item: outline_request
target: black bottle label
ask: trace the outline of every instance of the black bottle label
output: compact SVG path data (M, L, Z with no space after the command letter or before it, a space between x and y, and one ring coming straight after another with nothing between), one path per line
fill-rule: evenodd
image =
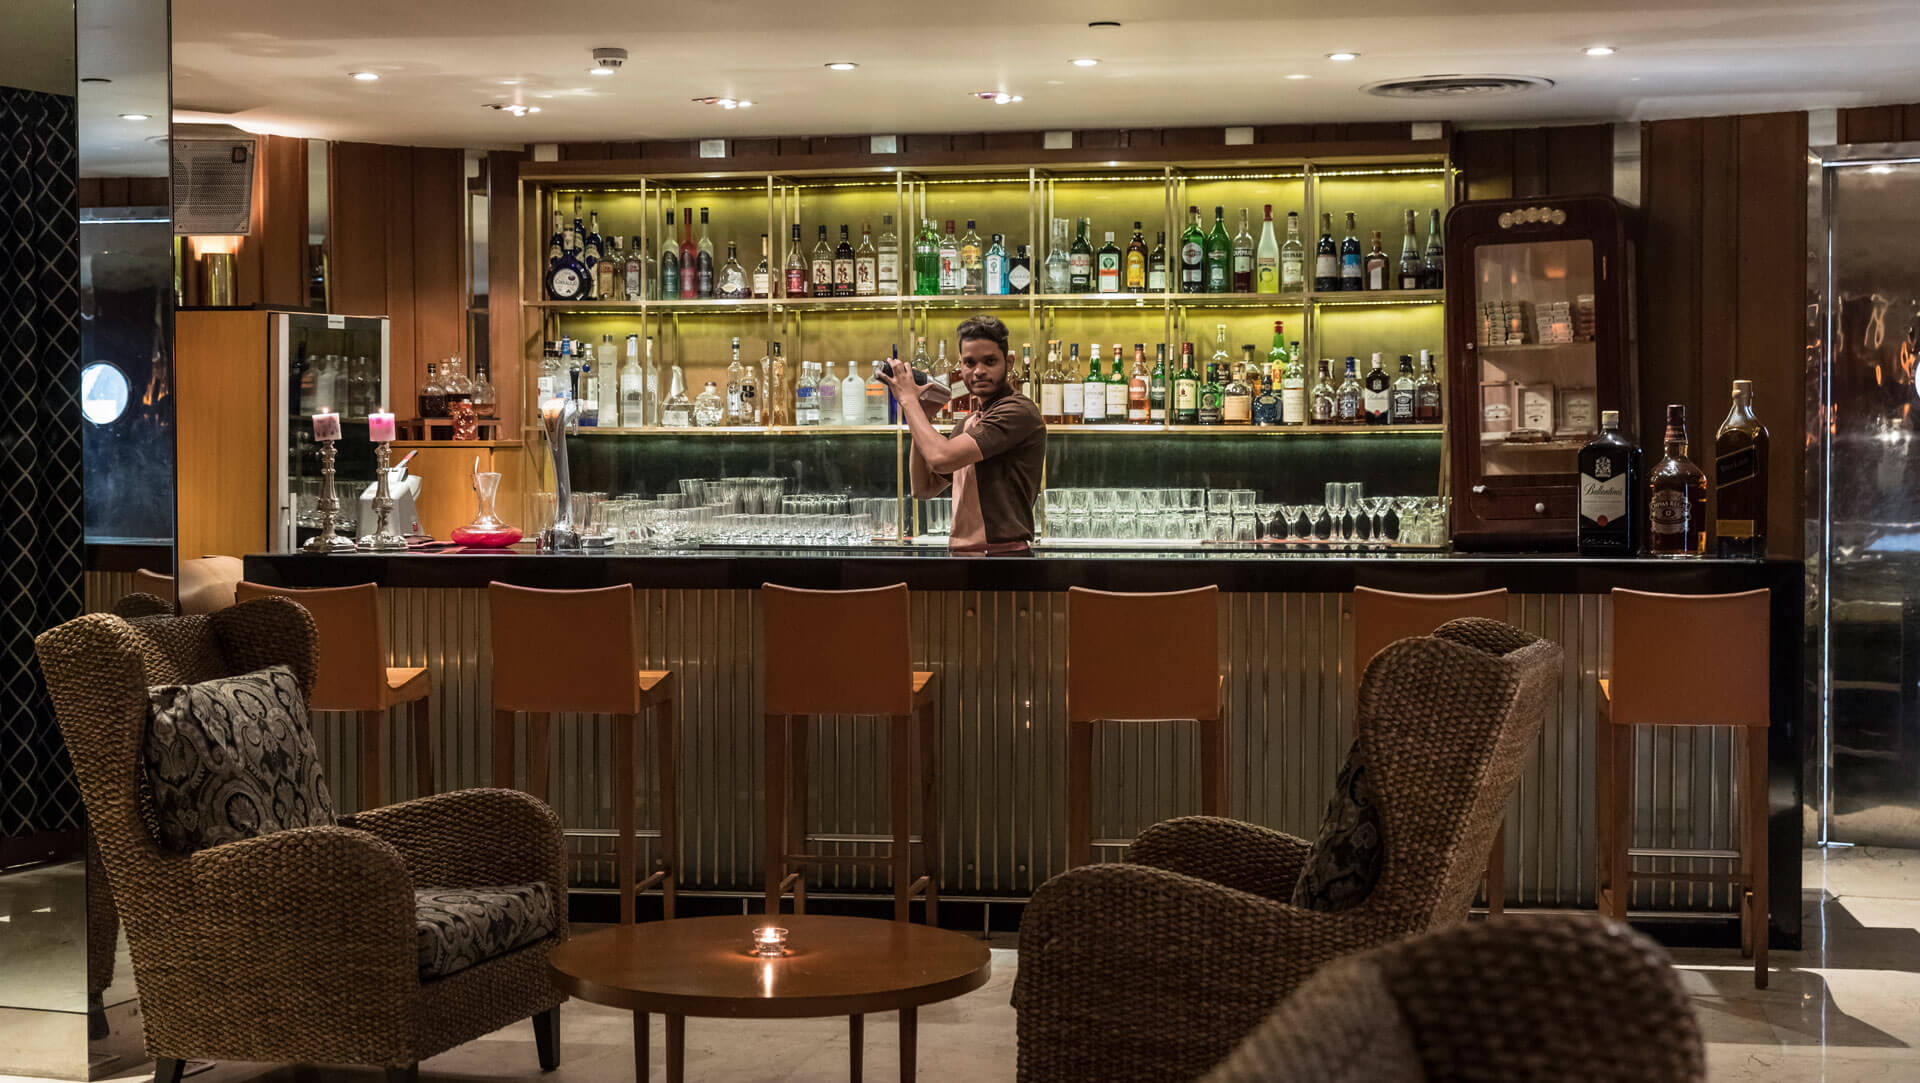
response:
M1413 389L1395 389L1391 396L1391 422L1396 423L1411 423L1415 418L1415 395Z

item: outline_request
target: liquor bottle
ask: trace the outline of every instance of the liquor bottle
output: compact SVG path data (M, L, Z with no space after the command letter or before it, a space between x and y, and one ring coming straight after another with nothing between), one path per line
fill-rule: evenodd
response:
M827 227L822 223L818 228L816 244L811 254L810 269L810 286L812 295L818 297L830 297L835 295L834 278L834 250L827 238Z
M1285 337L1283 321L1275 321L1273 341L1268 354L1268 375L1270 381L1278 380L1280 410L1277 424L1300 425L1306 422L1307 409L1304 370L1296 353L1290 349Z
M1718 556L1730 558L1763 558L1766 554L1767 499L1769 434L1754 414L1752 381L1734 380L1730 411L1717 433L1715 446L1716 464L1714 488L1715 514L1714 530Z
M914 355L910 362L910 368L914 371L916 384L925 384L931 381L934 370L926 348L926 336L916 336L916 347Z
M1428 350L1422 349L1420 356L1420 374L1415 387L1415 422L1423 424L1436 424L1441 422L1443 414L1442 388L1433 357Z
M864 413L868 424L893 423L898 420L894 408L898 406L887 385L880 376L882 361L874 361L864 388ZM897 360L897 343L892 350L888 363Z
M1104 423L1107 419L1107 399L1105 378L1101 370L1100 344L1094 342L1090 346L1091 354L1089 366L1083 378L1082 400L1084 421L1089 424Z
M1144 242L1141 221L1135 221L1131 238L1127 247L1124 258L1123 289L1128 292L1137 293L1147 290L1148 262L1148 251Z
M1413 424L1417 419L1417 385L1414 376L1412 355L1402 354L1399 359L1399 373L1391 385L1389 419L1391 424Z
M728 244L726 261L720 270L717 292L718 297L729 299L745 299L750 295L746 272L738 260L736 243L730 240Z
M1038 394L1038 386L1035 381L1031 342L1022 342L1019 380L1014 389L1018 393L1030 398Z
M762 359L762 368L765 378L765 391L761 413L762 423L772 426L786 426L795 424L793 395L789 385L788 369L782 355L782 344L776 339L769 342L769 354Z
M1156 345L1156 361L1148 380L1148 422L1154 424L1165 424L1167 417L1169 386L1169 379L1167 367L1167 343L1161 342Z
M1314 290L1322 292L1333 292L1341 289L1340 262L1339 254L1331 233L1331 212L1321 212L1321 231L1316 250L1316 268L1314 282Z
M698 270L699 262L699 252L693 240L692 229L693 208L689 207L682 211L682 230L679 256L680 268L680 297L684 299L695 299L701 296Z
M699 296L707 298L715 297L715 248L709 234L709 208L702 207L700 213L700 233L697 243L698 275Z
M957 354L950 364L947 357L946 343L944 339L940 342L934 372L944 374L950 396L946 405L947 414L956 424L965 421L972 412L974 402L961 367L961 359Z
M854 297L856 288L855 275L855 253L849 239L849 227L843 223L840 227L840 240L834 251L832 267L833 279L833 295L837 297Z
M1006 276L1008 293L1014 295L1026 295L1032 290L1033 274L1028 247L1024 244L1018 246L1014 255L1009 258Z
M1312 390L1310 418L1313 424L1330 424L1336 422L1338 416L1336 394L1330 375L1331 360L1323 358L1319 361L1317 380Z
M816 391L817 402L822 424L835 425L842 423L842 414L839 403L840 395L840 382L834 375L834 362L828 361L821 372Z
M985 293L984 250L982 240L976 230L976 220L967 220L967 230L959 242L959 252L961 275L961 293L967 295L979 295Z
M593 293L594 298L600 300L616 300L616 281L624 279L624 260L620 258L617 236L603 237L603 254L595 263L595 287Z
M559 394L559 375L562 370L557 345L551 342L543 344L542 358L536 380L536 404L543 404ZM323 396L322 401L326 401L327 397Z
M583 244L583 251L586 259L596 265L605 258L605 243L599 227L597 210L590 213L588 229Z
M960 245L955 233L954 220L945 220L946 233L938 242L940 276L940 293L944 295L958 295L963 291L964 276L960 261Z
M1254 346L1248 345L1243 347L1243 360L1224 370L1227 377L1223 385L1222 418L1224 425L1250 425L1252 420L1252 392L1246 378L1246 373L1253 363Z
M764 355L757 364L750 361L745 364L743 373L739 381L740 423L746 425L759 425L768 423L767 404L762 395L763 376L768 372L769 358Z
M563 251L564 237L565 230L562 211L556 209L552 216L553 229L550 238L546 268L550 271L559 260Z
M1363 421L1370 425L1385 425L1390 423L1392 382L1390 376L1383 370L1381 355L1377 352L1372 355L1370 370L1364 378L1362 400Z
M472 399L477 415L482 418L493 418L497 416L497 392L490 379L490 367L479 367L474 393Z
M1166 235L1164 230L1156 232L1156 242L1149 255L1146 287L1149 292L1165 292L1168 287L1168 265L1165 241Z
M722 424L724 419L724 402L714 381L707 381L702 392L695 398L692 409L693 422L696 427L707 428L716 427Z
M602 342L594 368L594 378L590 396L596 405L596 425L615 427L619 426L619 413L617 367L618 355L611 334L602 336ZM447 383L450 403L460 399L471 402L474 383L464 375L462 363L457 356L451 359L453 376Z
M1423 258L1423 286L1428 289L1441 289L1444 285L1444 251L1441 238L1440 210L1434 207L1430 213L1429 230Z
M1187 293L1206 292L1206 234L1201 225L1198 206L1189 206L1189 224L1180 236L1180 291Z
M692 407L686 392L686 380L681 366L676 363L671 366L669 391L661 407L661 422L664 427L685 428L692 426Z
M1399 278L1398 289L1411 290L1423 288L1425 277L1424 265L1417 245L1415 213L1411 208L1405 212L1405 230L1399 264Z
M1094 287L1093 250L1089 240L1090 218L1076 218L1075 235L1068 253L1069 278L1068 291L1075 293L1090 293Z
M1144 344L1136 343L1132 371L1128 384L1127 418L1130 423L1145 424L1150 421L1150 397L1149 378L1144 356Z
M1130 393L1128 380L1124 372L1121 343L1114 343L1106 386L1105 416L1109 423L1120 423L1129 420L1128 414Z
M1381 231L1375 230L1371 232L1371 247L1364 256L1363 271L1365 288L1369 290L1385 290L1392 286L1391 266L1389 258L1383 249Z
M1356 234L1355 214L1349 211L1346 215L1346 231L1340 246L1340 261L1341 289L1347 291L1364 290L1365 281L1362 249Z
M893 227L893 215L883 214L882 230L877 240L875 256L876 276L876 291L879 295L892 296L900 292L901 272L899 239Z
M1085 419L1085 407L1084 384L1079 371L1079 345L1075 343L1069 345L1069 356L1065 367L1059 371L1062 388L1062 410L1063 424L1074 425L1083 423Z
M1246 293L1254 291L1254 275L1255 243L1248 227L1247 209L1241 207L1238 228L1231 241L1231 275L1230 288L1232 292ZM1268 221L1270 230L1270 208Z
M846 377L841 381L838 397L842 423L851 426L865 425L877 422L878 418L870 417L868 413L868 401L866 393L866 380L859 374L859 362L849 360Z
M625 354L618 371L619 406L618 425L627 428L639 428L648 424L647 417L644 373L640 363L639 335L631 334L626 337Z
M659 285L658 296L665 301L681 296L679 247L674 226L674 210L670 208L666 211L667 218L661 253L659 257Z
M588 274L588 285L587 298L592 299L606 299L598 291L600 276L600 266L603 262L604 242L598 230L597 211L590 214L591 224L585 232L576 231L580 248L578 255ZM580 199L576 196L576 221L579 215Z
M1273 371L1269 370L1262 380L1256 372L1255 391L1252 408L1252 423L1256 426L1279 426L1283 418L1281 396L1277 387L1278 379Z
M800 227L796 222L791 228L791 238L784 265L784 296L790 298L803 297L807 295L807 261L802 251Z
M557 301L578 301L586 299L589 282L587 270L581 262L577 252L574 232L570 227L563 231L562 253L559 260L547 271L546 288L548 298Z
M983 258L984 268L984 292L989 295L999 296L1008 294L1008 258L1003 235L993 232Z
M1363 418L1363 388L1357 374L1357 359L1350 355L1345 359L1345 375L1335 394L1335 406L1336 420L1342 424L1359 424Z
M1273 227L1271 203L1264 206L1264 218L1261 232L1255 253L1255 291L1264 294L1279 293L1281 280L1280 249Z
M1226 370L1232 359L1228 351L1227 343L1226 324L1222 323L1216 323L1216 347L1209 361L1209 369L1219 369L1222 380L1224 380Z
M1299 217L1297 212L1289 212L1287 218L1287 238L1281 248L1280 263L1280 290L1286 293L1298 293L1304 291L1304 252L1299 232Z
M1583 555L1604 556L1630 556L1635 551L1633 509L1638 488L1636 478L1639 449L1620 434L1620 412L1610 410L1601 412L1601 432L1578 453L1579 486L1576 531L1578 551Z
M1121 286L1121 253L1115 242L1113 231L1105 231L1105 242L1097 252L1096 274L1097 278L1097 293L1119 293Z
M1069 292L1071 287L1071 261L1068 253L1069 239L1067 220L1055 218L1050 221L1050 243L1043 267L1044 275L1044 293L1057 295Z
M1199 397L1200 380L1194 366L1193 343L1183 341L1181 369L1173 377L1173 423L1177 425L1190 425L1198 423Z
M727 380L725 391L725 424L731 425L745 424L743 408L743 389L745 370L740 358L739 338L735 335L731 340L731 360L726 370Z
M862 296L873 296L879 292L878 252L872 240L870 222L863 222L862 238L854 254L854 294Z
M938 242L931 221L923 220L922 227L915 237L913 246L914 272L914 295L938 295L940 278L939 269Z
M1062 374L1057 340L1048 340L1047 352L1040 378L1039 403L1044 423L1051 425L1065 424L1064 409L1064 379Z
M436 363L429 362L426 366L426 379L418 395L419 417L424 418L434 418L447 416L448 410L446 393L439 381Z
M819 383L811 363L803 363L795 387L795 424L799 426L819 426L821 419L818 392Z
M1224 418L1224 398L1225 388L1219 363L1208 362L1205 381L1199 387L1198 425L1222 425Z
M1205 293L1227 293L1231 288L1232 243L1224 225L1224 207L1216 205L1214 224L1205 239Z
M1649 551L1658 557L1696 557L1704 555L1706 546L1706 481L1703 472L1688 459L1685 406L1671 403L1667 408L1663 456L1650 473L1648 487Z
M634 235L630 239L623 267L622 299L628 301L644 300L646 285L651 279L646 273L645 260L645 250L640 236Z

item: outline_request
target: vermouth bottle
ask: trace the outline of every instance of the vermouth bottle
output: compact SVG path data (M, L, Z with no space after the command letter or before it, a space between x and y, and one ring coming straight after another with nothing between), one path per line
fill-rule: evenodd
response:
M1233 292L1254 292L1254 282L1255 242L1248 228L1248 217L1246 209L1241 208L1238 229L1231 240L1231 278L1230 287ZM1270 209L1267 228L1270 233Z
M1660 557L1696 557L1704 555L1706 546L1706 481L1703 472L1688 459L1685 407L1680 404L1669 404L1667 411L1663 456L1651 472L1648 485L1649 551Z
M1180 291L1188 293L1206 292L1206 235L1201 225L1200 213L1197 206L1189 206L1189 224L1181 235L1179 252L1180 266Z
M1231 264L1232 260L1232 243L1224 224L1224 207L1216 205L1213 228L1205 236L1205 291L1211 293L1228 293L1232 286Z

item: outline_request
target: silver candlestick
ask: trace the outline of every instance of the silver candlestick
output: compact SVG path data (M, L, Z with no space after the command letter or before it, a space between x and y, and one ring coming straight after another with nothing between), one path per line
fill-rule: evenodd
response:
M408 547L405 538L391 530L390 517L396 502L392 499L389 476L390 443L381 441L377 446L376 459L377 477L375 495L372 502L375 517L374 532L359 538L358 548L375 551L403 551Z
M336 440L320 440L321 468L320 493L317 504L321 517L321 534L305 542L301 549L308 554L325 554L355 551L354 540L337 534L339 502L335 492L335 474Z

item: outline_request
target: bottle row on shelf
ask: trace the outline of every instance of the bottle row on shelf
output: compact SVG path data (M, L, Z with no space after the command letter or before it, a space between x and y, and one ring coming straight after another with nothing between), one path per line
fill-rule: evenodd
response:
M467 377L461 357L452 356L426 366L426 379L418 394L419 416L423 418L443 418L451 416L453 405L461 401L471 402L477 417L493 418L497 411L497 394L485 369L480 369L477 378Z
M804 249L801 224L793 224L782 271L775 273L769 235L762 232L759 262L749 271L740 260L737 241L726 242L726 260L717 263L707 207L699 207L699 233L693 233L694 207L685 208L676 232L675 209L668 209L659 254L654 256L640 235L602 234L597 210L582 221L582 197L576 197L571 225L555 210L544 283L546 299L560 302L833 297L988 296L1162 293L1203 294L1302 294L1307 290L1306 253L1297 212L1287 212L1285 242L1275 236L1272 204L1266 205L1258 239L1249 231L1249 211L1240 209L1238 231L1228 234L1224 206L1215 206L1211 230L1203 226L1199 206L1188 207L1188 224L1170 253L1164 229L1148 247L1142 221L1136 219L1124 248L1110 229L1096 249L1090 217L1050 219L1050 243L1041 255L995 231L982 236L976 219L965 219L965 233L956 233L957 219L923 220L904 254L890 214L884 214L877 239L870 221L862 223L859 244L852 244L850 224L840 224L838 245L829 243L828 225L820 223L812 250ZM1314 292L1434 290L1443 287L1444 259L1439 210L1434 208L1423 247L1416 233L1416 210L1405 210L1401 252L1396 262L1382 247L1382 230L1371 230L1371 246L1363 250L1354 213L1345 214L1345 237L1335 242L1330 212L1322 214L1312 279Z
M327 409L339 412L342 417L363 419L380 408L381 395L379 363L367 355L311 354L299 353L294 357L293 366L296 400L291 405L291 415L302 416Z

